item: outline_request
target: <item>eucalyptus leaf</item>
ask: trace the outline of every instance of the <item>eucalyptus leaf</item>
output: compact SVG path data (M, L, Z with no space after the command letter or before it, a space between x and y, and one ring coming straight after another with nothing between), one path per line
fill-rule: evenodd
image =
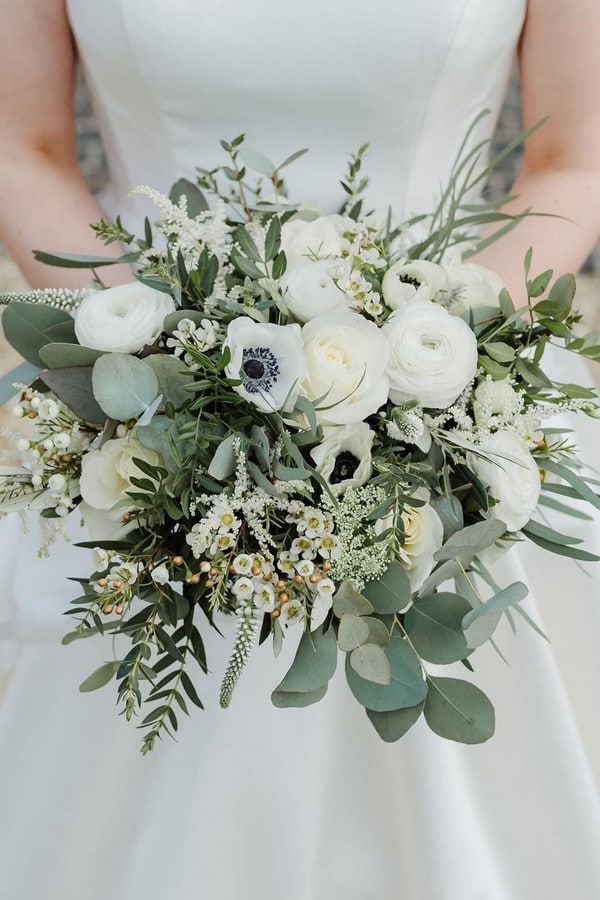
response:
M198 186L187 179L181 177L172 187L168 198L177 206L181 196L185 197L187 204L187 215L191 218L195 218L202 213L209 209L208 203L202 192Z
M275 173L275 164L263 154L249 147L241 147L239 151L239 156L247 167L269 178Z
M218 481L223 481L230 477L235 471L236 465L235 444L237 436L234 434L230 434L219 445L212 459L207 471L210 476Z
M362 620L368 627L369 631L367 643L376 644L381 647L385 647L389 644L390 638L390 633L388 628L382 620L373 616L363 616Z
M101 407L109 417L118 421L125 421L137 417L149 406L159 393L158 379L150 367L144 362L131 355L118 353L107 353L100 357L93 366L92 383L95 397Z
M50 369L40 373L39 378L73 413L85 421L91 423L104 423L107 417L95 398L92 383L92 368L88 366L82 367L75 366L61 369Z
M528 587L521 582L515 582L499 592L484 603L468 611L461 622L469 648L476 648L489 639L494 632L502 612L523 600L528 594Z
M452 535L440 549L434 554L434 558L440 561L454 559L470 558L490 546L506 532L506 525L498 519L490 518L464 528Z
M303 691L299 692L274 690L271 697L273 705L279 708L288 708L292 707L301 708L317 703L324 697L328 689L328 684L324 684L323 686L313 691Z
M178 329L180 323L184 318L193 321L196 325L200 325L203 319L206 319L206 313L195 309L185 309L181 308L167 315L163 322L163 329L167 334L171 334Z
M51 339L48 333L52 327L59 324L72 323L73 319L67 312L51 307L40 304L21 302L12 302L4 309L2 317L2 327L6 339L10 344L25 360L41 369L46 366L40 355L41 348L50 343Z
M369 636L369 625L356 614L344 614L341 618L338 633L338 646L341 651L348 652L353 650L368 640Z
M337 645L334 630L330 628L323 633L318 631L311 633L305 632L302 636L292 665L280 683L275 690L274 694L287 693L309 693L317 691L325 686L334 674L337 663Z
M407 643L398 634L393 634L385 651L391 668L391 679L389 684L380 684L361 678L351 666L349 655L346 659L346 677L351 690L358 701L368 709L376 711L388 711L416 705L424 699L427 693L427 685L424 679L419 659Z
M403 709L383 712L378 712L367 709L366 712L368 717L376 729L380 737L386 742L393 742L397 741L406 734L419 718L424 708L424 701L412 707L407 707Z
M391 668L390 663L383 648L376 644L366 643L356 648L350 653L350 665L358 675L362 678L375 683L385 685L389 685L391 681Z
M446 592L436 592L415 602L405 615L404 625L416 650L423 659L436 664L447 664L461 660L470 653L462 628L464 617L472 610L469 602L459 595Z
M103 351L99 351L76 344L70 343L55 342L47 344L40 349L39 353L40 357L47 366L52 369L57 368L82 367L92 366L99 357L103 355Z
M372 604L375 611L382 614L389 614L397 612L405 608L411 602L411 589L409 580L406 572L396 560L392 560L389 566L382 576L376 581L370 582L364 589L364 594Z
M36 260L48 265L64 268L88 268L93 269L118 264L129 264L135 262L139 259L139 252L131 252L118 257L104 257L89 255L83 255L64 253L54 253L34 250L33 254Z
M430 686L425 705L424 712L427 723L434 732L444 738L467 744L475 744L485 742L495 733L495 715L493 707L486 695L479 689L469 682L453 678L429 678Z
M173 473L178 471L179 467L178 462L173 453L170 438L172 423L166 416L156 415L148 425L136 427L136 437L143 446L158 453L167 468Z
M345 614L366 615L370 615L374 610L373 605L360 593L355 589L349 581L343 581L338 588L334 597L333 604L333 609L336 616L341 619Z
M120 667L121 662L117 660L105 663L84 680L79 687L79 691L83 693L94 691L102 687L110 682Z
M152 354L144 358L144 363L149 366L157 377L159 392L163 395L164 399L170 401L176 409L182 406L191 396L187 388L194 380L193 372L180 360L173 356L165 354Z

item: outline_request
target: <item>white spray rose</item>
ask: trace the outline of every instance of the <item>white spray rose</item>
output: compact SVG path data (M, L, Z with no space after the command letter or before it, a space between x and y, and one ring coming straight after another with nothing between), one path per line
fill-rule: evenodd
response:
M146 345L154 342L161 332L164 318L175 310L174 300L166 294L152 289L138 282L94 292L85 297L75 313L75 332L78 342L83 346L102 351L126 353L136 353Z
M516 532L526 525L537 507L541 488L540 476L538 468L524 441L516 434L507 430L501 430L496 432L481 444L481 449L491 454L502 454L497 457L497 463L485 460L472 454L469 458L470 468L489 489L490 494L498 501L490 510L490 515L505 523L509 531Z
M500 415L506 418L513 418L518 414L521 407L521 399L519 394L511 385L508 379L494 381L489 378L480 383L474 391L473 410L476 423L481 426L487 425L491 417Z
M389 380L385 372L389 353L387 342L382 332L375 324L352 312L338 312L319 317L306 324L302 329L307 367L307 375L302 387L303 394L310 400L320 399L317 415L322 424L337 425L363 421L387 401Z
M230 349L231 359L225 370L227 377L233 379L241 379L241 384L232 389L264 412L272 412L279 409L292 410L299 393L300 386L306 375L306 363L304 355L300 326L295 324L282 326L265 323L257 323L248 317L241 316L229 323L225 345Z
M345 219L337 214L329 216L321 216L311 221L295 218L283 224L281 234L281 249L285 252L289 271L298 266L302 266L309 260L330 258L340 256L342 249L342 237Z
M161 465L161 459L157 453L145 447L132 436L108 440L101 449L91 450L82 457L82 467L80 481L81 496L88 505L96 509L109 510L122 501L128 502L132 508L135 504L126 495L126 491L136 490L131 481L132 477L146 477L136 465L133 460L135 456L153 466Z
M419 590L431 572L435 564L434 555L443 545L443 525L440 518L428 501L421 507L405 507L401 516L404 532L404 540L398 551L397 559L407 573L412 592ZM381 534L393 525L394 517L392 512L375 523L375 532ZM419 491L418 499L428 500L428 493Z
M323 441L310 451L315 464L315 468L329 484L333 494L338 494L350 487L359 487L369 480L372 470L372 459L371 450L374 437L374 433L365 422L359 422L344 426L331 426L323 428Z
M395 311L389 318L382 329L389 342L390 356L387 372L390 379L390 397L396 404L415 399L425 408L444 409L452 405L475 375L477 368L477 343L475 335L464 321L451 315L442 307L430 301L418 301Z
M385 275L382 282L382 293L387 306L395 310L416 300L434 300L441 291L446 291L448 287L447 280L444 270L437 264L424 260L401 260L392 265Z
M336 284L330 274L331 264L329 260L308 261L286 272L281 279L281 288L284 293L284 300L292 315L301 322L305 323L316 317L330 312L350 309L350 302L345 293Z
M460 315L469 310L480 307L499 307L499 295L505 286L501 278L493 271L483 266L472 263L453 263L446 265L445 270L448 281L448 286L450 301L448 308L453 315Z

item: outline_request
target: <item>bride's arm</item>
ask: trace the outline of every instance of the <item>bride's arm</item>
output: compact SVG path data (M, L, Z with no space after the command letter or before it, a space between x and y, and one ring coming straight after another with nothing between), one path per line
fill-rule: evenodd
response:
M597 0L529 0L528 11L520 48L520 61L524 128L547 116L549 120L526 141L523 166L512 190L519 198L506 210L517 211L528 208L565 217L566 221L556 218L528 217L512 232L473 259L497 271L517 297L523 293L523 257L530 246L534 249L532 275L552 267L557 274L578 270L600 235L600 32L600 5Z
M32 286L53 286L76 287L90 280L88 270L55 269L36 262L31 254L32 248L100 255L118 255L118 247L104 249L88 225L101 219L101 213L82 176L77 163L74 130L73 103L75 52L62 0L0 0L0 56L3 72L0 82L0 236ZM127 281L128 270L123 267L114 267L106 280Z

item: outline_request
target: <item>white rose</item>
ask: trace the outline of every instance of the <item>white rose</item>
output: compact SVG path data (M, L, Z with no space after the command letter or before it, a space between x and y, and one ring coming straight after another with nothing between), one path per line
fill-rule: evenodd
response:
M123 521L123 509L103 510L95 508L84 502L80 502L78 510L91 540L98 541L120 540L128 533L138 527L138 522L134 519Z
M520 395L511 385L508 379L494 381L490 379L486 379L479 384L474 392L473 409L475 420L478 425L484 425L488 424L492 416L501 415L512 418L517 415L521 405Z
M324 259L339 256L342 250L342 237L345 219L337 214L328 216L321 216L311 221L295 218L283 224L281 234L281 249L285 252L288 266L288 271L313 259Z
M445 268L447 278L450 301L448 307L449 311L454 315L460 315L471 309L482 307L499 307L499 295L505 286L501 278L493 271L483 266L472 263L450 263Z
M372 461L371 450L374 437L374 433L364 421L344 426L332 426L323 428L323 441L310 451L315 464L315 468L329 484L333 493L338 494L350 487L359 487L369 480L372 470Z
M126 501L132 509L135 505L125 492L136 489L131 482L132 477L146 477L132 460L136 457L154 466L161 465L161 460L158 454L146 448L133 437L129 436L109 440L99 449L89 451L82 457L81 466L80 489L83 500L91 507L101 510L109 510L122 501Z
M501 430L496 432L480 445L481 449L493 455L498 454L497 462L488 461L472 454L469 458L470 468L488 488L493 498L498 501L490 510L490 515L505 523L509 531L515 532L520 530L529 520L537 507L541 488L540 476L538 468L524 441L518 435L506 430Z
M437 264L424 260L401 260L392 265L385 275L382 282L382 294L387 305L394 310L416 300L434 300L438 293L448 289L447 279L443 269Z
M102 351L128 353L136 353L148 344L152 344L161 332L164 318L175 310L174 300L166 294L152 289L138 282L134 282L89 294L75 311L75 332L78 342L83 346Z
M241 380L241 384L234 387L235 391L264 412L272 412L283 408L287 410L293 409L306 373L306 362L304 357L300 326L296 324L282 326L265 323L257 323L248 317L241 316L229 323L225 345L230 349L231 359L225 370L228 378Z
M280 282L286 305L296 319L304 323L316 317L333 311L350 309L350 302L345 293L336 284L330 274L331 264L329 260L308 261L286 272Z
M390 379L390 397L396 404L415 399L425 408L444 409L452 405L475 375L477 368L477 342L474 334L465 322L459 318L451 316L444 308L430 301L418 301L395 311L389 318L382 329L389 342L390 356L387 372Z
M389 352L386 339L382 332L375 324L352 312L338 312L319 317L306 324L302 329L307 367L307 375L302 387L303 394L312 401L319 400L317 414L323 424L346 424L363 421L387 401L389 380L385 373Z
M440 518L428 501L424 506L414 507L405 507L401 516L404 530L404 539L398 551L397 559L407 573L413 594L421 587L431 572L435 564L434 555L443 545L443 525ZM375 530L378 534L393 526L393 513L376 521ZM427 495L425 491L418 493L419 499L426 499Z

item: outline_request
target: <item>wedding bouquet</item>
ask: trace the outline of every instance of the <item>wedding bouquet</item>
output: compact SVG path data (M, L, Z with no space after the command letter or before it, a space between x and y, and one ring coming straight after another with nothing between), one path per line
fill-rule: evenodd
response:
M307 706L323 698L342 651L348 687L384 740L398 740L422 715L438 735L470 744L487 740L494 732L494 708L470 680L439 676L437 666L462 661L469 671L472 651L491 638L501 616L527 615L519 605L528 592L521 582L499 587L487 566L489 557L524 539L577 560L598 559L542 522L544 506L579 515L578 500L600 507L595 481L583 469L561 429L543 424L564 409L596 414L595 391L553 381L542 368L550 344L597 360L600 347L575 331L574 277L530 276L531 254L525 259L524 306L517 309L496 275L466 260L484 242L473 236L483 222L498 221L505 231L518 220L486 203L466 204L486 170L476 166L477 151L463 152L435 212L402 222L380 222L363 210L361 164L366 147L352 157L343 186L349 198L340 215L325 215L289 203L280 171L304 151L277 166L238 139L223 143L229 165L201 171L197 184L179 181L168 198L147 187L136 189L159 205L158 241L148 220L140 239L117 223L94 226L100 239L129 246L119 259L37 253L46 264L91 268L95 281L84 291L49 290L4 296L3 333L27 362L0 381L1 402L21 392L13 413L31 428L15 436L20 463L0 469L0 511L37 511L49 529L60 532L67 516L83 519L90 537L79 545L93 551L93 569L70 609L78 624L64 640L118 634L115 655L80 686L84 692L116 680L119 701L128 720L146 704L143 751L151 750L158 736L177 729L179 712L202 704L192 669L208 670L201 628L229 614L238 621L220 693L225 707L255 646L270 639L277 655L284 640L299 642L293 665L271 696L276 707ZM105 290L99 272L115 262L131 263L135 281Z

